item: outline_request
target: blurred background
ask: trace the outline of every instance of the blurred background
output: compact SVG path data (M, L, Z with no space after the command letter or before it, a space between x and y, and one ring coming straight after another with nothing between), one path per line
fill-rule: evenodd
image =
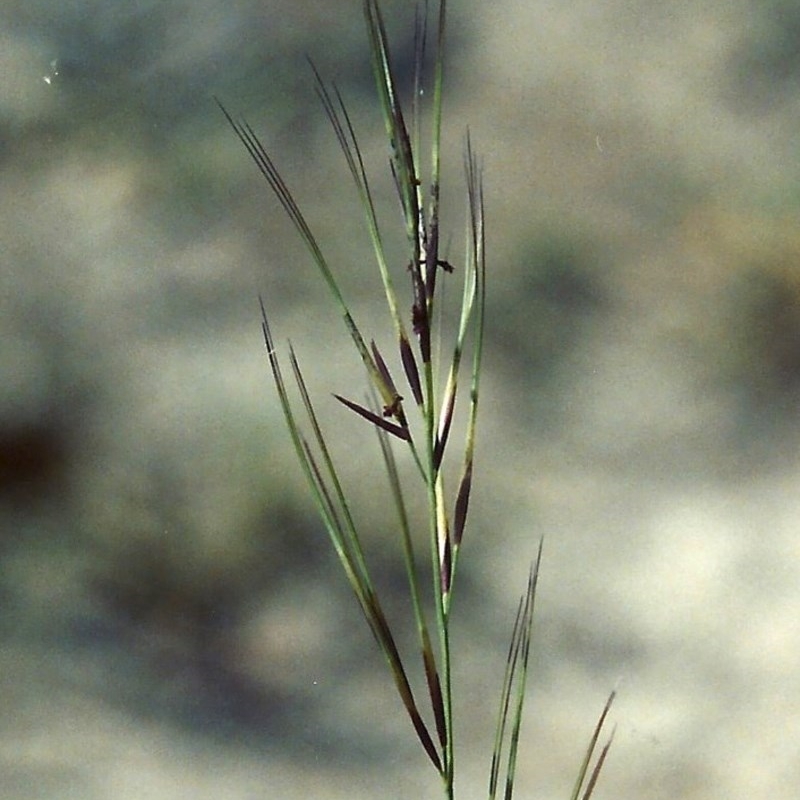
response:
M399 548L381 521L387 498L371 433L330 398L332 391L359 398L365 379L305 251L214 103L215 95L259 131L332 261L366 333L386 342L389 329L352 185L314 90L306 55L339 86L349 103L393 243L402 243L372 86L359 0L6 1L0 11L0 254L0 686L0 795L11 800L80 800L436 797L439 790L313 511L282 423L261 340L257 295L263 294L280 347L291 337L345 467L373 565L402 629L405 609ZM800 775L800 419L800 162L800 5L789 0L546 2L454 0L450 6L444 164L448 259L460 264L464 197L461 169L466 126L485 166L489 259L487 352L476 483L454 614L463 798L485 797L495 706L516 601L541 535L545 537L529 703L518 780L519 798L566 798L584 748L608 692L619 683L615 740L597 798L795 798ZM408 87L413 5L386 0L400 71Z

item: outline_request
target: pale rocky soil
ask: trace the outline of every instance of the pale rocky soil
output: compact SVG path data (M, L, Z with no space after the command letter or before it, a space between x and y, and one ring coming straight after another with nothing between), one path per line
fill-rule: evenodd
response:
M302 493L260 349L256 294L263 292L281 342L291 335L321 403L349 449L364 429L323 399L333 391L359 395L362 378L303 253L213 104L212 94L245 113L269 144L338 264L366 330L384 323L363 259L352 195L304 69L306 51L353 96L367 154L380 169L386 157L369 113L358 2L262 3L113 4L7 3L0 15L3 282L0 416L2 463L0 795L11 800L80 800L436 797L437 785L414 744L377 655ZM597 798L793 800L800 780L800 513L797 403L800 386L800 235L797 228L798 13L789 2L476 2L454 0L446 175L457 184L466 124L486 165L491 272L489 345L480 459L456 640L463 653L464 798L482 797L505 639L538 537L545 536L532 693L518 784L520 798L564 798L605 694L619 684L615 742ZM366 455L345 458L370 532L386 503ZM378 569L395 587L399 573L382 531L375 530Z

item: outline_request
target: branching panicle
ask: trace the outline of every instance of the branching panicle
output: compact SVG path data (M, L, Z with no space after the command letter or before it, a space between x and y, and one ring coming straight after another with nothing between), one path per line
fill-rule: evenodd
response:
M415 16L413 96L409 105L400 97L379 0L362 0L375 82L389 148L389 163L397 194L408 248L399 264L389 265L368 172L350 114L336 85L327 86L312 62L315 89L330 123L355 188L383 286L389 318L398 349L386 359L372 337L364 336L340 287L336 274L269 153L248 124L235 118L217 101L224 115L294 226L329 290L371 387L363 404L335 392L336 400L367 423L376 436L387 480L373 489L390 504L396 523L417 639L418 663L402 653L381 602L382 590L373 580L349 498L321 426L294 348L289 346L292 386L286 384L263 301L261 305L262 329L273 379L288 432L318 511L353 594L387 664L403 708L424 752L441 778L445 800L454 800L456 768L450 620L460 553L466 534L475 470L475 448L485 320L486 274L483 175L468 134L465 143L466 221L464 256L457 269L440 255L441 188L440 183L442 102L446 0L439 0L433 56L428 58L428 2ZM532 624L542 548L541 542L518 610L507 656L489 780L489 800L502 790L506 800L512 797L532 637ZM580 770L571 800L589 800L614 736L610 736L590 769L601 732L614 697L612 693L598 722ZM416 554L421 526L411 512L420 505L409 501L411 480L425 498L430 568L422 569ZM454 309L436 285L439 270L462 282L461 304ZM401 309L394 287L393 272L410 281L410 312ZM410 480L401 476L394 448L407 455L415 469ZM451 345L432 347L433 330L455 330ZM430 85L432 100L427 118L423 118L422 95ZM427 122L429 155L420 157ZM408 391L399 391L395 378L404 378ZM453 431L465 429L461 445ZM432 61L432 77L426 76L427 62ZM433 612L433 635L427 619Z

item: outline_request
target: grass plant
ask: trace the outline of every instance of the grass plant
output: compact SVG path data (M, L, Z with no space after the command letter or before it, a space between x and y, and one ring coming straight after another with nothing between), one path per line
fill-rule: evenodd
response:
M397 192L406 253L401 263L390 263L366 166L350 114L336 85L327 85L312 63L316 91L337 139L358 196L384 293L396 351L388 358L356 321L335 272L273 159L251 127L219 106L298 232L339 313L368 378L367 400L334 394L339 403L362 419L375 437L390 493L398 541L404 562L418 652L414 658L401 654L396 635L385 613L383 595L370 570L352 504L316 412L295 349L288 347L289 375L276 348L265 302L261 302L263 333L274 382L289 434L321 519L365 619L385 659L404 710L427 760L440 778L444 798L455 798L457 766L451 615L462 546L467 529L473 478L485 323L486 261L483 173L468 134L464 146L466 225L463 259L457 267L444 258L441 245L441 140L447 2L440 0L431 14L427 3L416 12L413 86L411 98L401 97L379 0L362 0L370 55L389 151L389 166ZM488 798L513 796L531 644L534 606L542 553L540 542L516 616L500 688L500 703L488 774ZM587 800L592 794L612 740L598 746L615 693L611 693L589 741L571 798ZM410 497L423 494L428 522L420 526L410 513ZM441 287L444 280L461 280L460 300L445 302ZM401 303L394 285L398 277L409 284L410 308ZM459 445L450 437L458 414L463 416L464 441ZM398 458L410 460L413 479L402 478ZM426 546L431 569L422 567L418 550ZM438 331L453 331L450 343L436 340ZM430 107L423 109L422 97L430 97ZM398 375L406 388L401 395Z

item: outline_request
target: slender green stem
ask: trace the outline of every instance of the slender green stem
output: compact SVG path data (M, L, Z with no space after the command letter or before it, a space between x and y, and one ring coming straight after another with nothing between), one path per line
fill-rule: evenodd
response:
M440 506L439 494L441 487L440 474L435 465L436 422L434 380L432 365L429 360L424 366L424 382L426 391L425 416L428 472L427 487L431 550L433 590L435 605L436 622L439 638L444 729L442 772L446 799L451 800L454 796L454 745L452 703L452 682L449 619L447 607L447 575L445 571L447 541L443 536L447 531L442 529L438 510Z

